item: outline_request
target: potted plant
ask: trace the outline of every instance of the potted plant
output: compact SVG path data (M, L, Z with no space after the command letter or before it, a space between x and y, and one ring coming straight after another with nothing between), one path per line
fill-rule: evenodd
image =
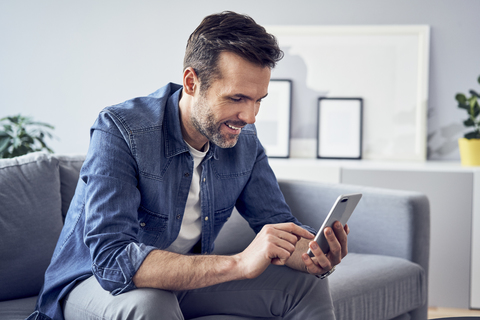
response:
M480 94L473 90L469 90L470 96L467 98L464 94L460 93L456 94L455 98L458 103L458 107L467 111L469 117L463 122L466 127L473 129L464 135L464 138L459 138L459 146L462 166L480 166L480 108L479 104ZM480 76L477 80L480 85Z
M48 147L44 141L45 137L52 138L52 134L48 130L54 129L54 127L45 123L32 121L32 118L19 115L11 116L0 119L0 158L11 158L27 154L33 152L45 150L53 154L53 150Z

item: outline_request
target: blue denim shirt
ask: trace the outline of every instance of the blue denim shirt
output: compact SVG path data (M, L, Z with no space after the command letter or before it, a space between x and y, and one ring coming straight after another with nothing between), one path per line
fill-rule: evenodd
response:
M178 104L182 86L169 84L149 96L135 99L104 109L91 129L91 139L90 146L67 217L50 265L45 276L45 283L38 301L36 313L32 314L31 319L63 319L60 302L77 283L94 275L103 288L115 295L135 289L132 278L145 258L152 250L167 248L176 238L179 233L193 173L193 159L182 137ZM200 189L202 222L201 253L206 254L213 252L215 239L235 206L256 233L266 224L292 222L301 225L292 215L283 197L262 146L257 138L254 125L248 125L242 130L236 147L223 149L212 144L202 163L201 185Z

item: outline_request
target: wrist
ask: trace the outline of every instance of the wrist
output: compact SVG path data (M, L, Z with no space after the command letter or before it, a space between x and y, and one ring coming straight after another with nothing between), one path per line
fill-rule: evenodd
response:
M249 278L246 274L246 269L245 265L243 262L242 252L238 254L234 255L228 257L232 258L231 263L232 267L231 269L232 275L235 279L236 280L242 280L249 279Z

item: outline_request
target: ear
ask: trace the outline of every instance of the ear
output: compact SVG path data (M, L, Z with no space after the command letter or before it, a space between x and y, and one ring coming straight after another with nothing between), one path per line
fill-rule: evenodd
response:
M199 81L195 71L192 67L189 67L184 70L183 77L183 91L184 93L189 95L194 96L197 90L198 92L199 88Z

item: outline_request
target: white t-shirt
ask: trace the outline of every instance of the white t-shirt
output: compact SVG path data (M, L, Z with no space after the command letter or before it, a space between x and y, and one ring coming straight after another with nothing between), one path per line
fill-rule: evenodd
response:
M200 179L202 172L202 168L200 164L204 158L209 149L209 144L208 142L204 149L207 149L203 152L197 150L186 143L194 160L194 166L192 179L186 205L181 227L178 237L166 250L167 251L183 254L190 252L194 245L200 240L202 227L201 214L200 191Z

